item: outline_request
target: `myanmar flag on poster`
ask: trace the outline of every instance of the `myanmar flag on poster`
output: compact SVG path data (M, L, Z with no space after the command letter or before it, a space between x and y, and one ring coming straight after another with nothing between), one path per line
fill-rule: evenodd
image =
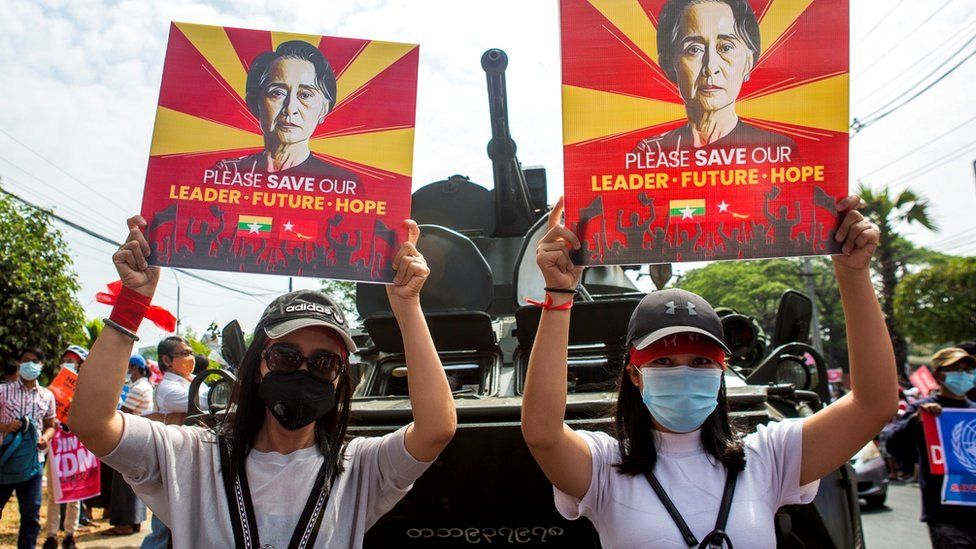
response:
M695 200L673 200L669 202L669 215L673 221L681 222L701 222L706 212L706 201L703 199Z
M624 265L839 254L839 244L832 239L839 221L834 202L848 194L849 102L849 0L742 0L738 2L691 2L687 0L559 0L560 16L565 211L567 226L576 231L583 247L572 257L578 265Z
M410 216L419 48L418 44L173 22L170 26L148 163L141 213L148 223L145 233L153 252L148 261L159 266L260 273L380 283L393 281L392 253L377 253L389 235L373 230L378 226L391 227L398 243L407 239L402 221ZM290 113L298 102L302 115Z
M237 231L237 236L254 237L263 237L271 234L272 224L272 217L267 217L244 215L238 216Z

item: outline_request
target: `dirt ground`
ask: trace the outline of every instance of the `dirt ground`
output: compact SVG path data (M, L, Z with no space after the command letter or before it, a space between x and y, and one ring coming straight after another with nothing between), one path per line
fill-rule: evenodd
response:
M107 518L103 518L103 510L97 507L93 512L95 520L87 527L80 527L76 533L75 539L79 547L90 548L138 548L142 540L150 532L150 523L148 519L142 524L140 532L129 536L104 536L100 534L109 529L110 525ZM3 510L0 520L0 548L12 548L16 547L20 516L16 496L12 496ZM43 531L47 513L47 489L44 493L44 503L41 509L41 523L42 531L38 538L38 548L43 544L47 534ZM59 533L59 543L64 534Z

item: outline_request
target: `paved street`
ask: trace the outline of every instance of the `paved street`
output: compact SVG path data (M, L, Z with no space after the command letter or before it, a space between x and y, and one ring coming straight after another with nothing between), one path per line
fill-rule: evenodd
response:
M917 484L890 484L886 505L878 510L862 512L862 521L864 526L866 547L871 549L886 548L908 548L917 549L930 547L927 528L919 521L920 511L920 496Z

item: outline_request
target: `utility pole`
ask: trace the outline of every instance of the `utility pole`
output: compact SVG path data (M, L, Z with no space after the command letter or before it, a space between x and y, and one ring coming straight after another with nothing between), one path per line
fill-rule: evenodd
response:
M808 256L803 259L803 269L802 274L806 280L807 290L807 294L812 304L812 338L813 346L822 357L824 354L821 336L818 307L815 287L813 279L814 274L811 260Z

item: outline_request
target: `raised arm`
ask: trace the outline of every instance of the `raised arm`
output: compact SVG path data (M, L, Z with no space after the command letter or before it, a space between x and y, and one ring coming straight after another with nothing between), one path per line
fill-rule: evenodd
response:
M420 303L420 291L430 272L425 259L415 248L420 232L416 223L409 219L405 223L409 232L409 240L402 245L393 262L393 268L396 273L393 284L387 287L388 298L402 334L407 370L409 395L414 422L405 435L406 450L418 461L433 461L454 437L457 421L453 395L429 331Z
M90 352L84 366L80 370L75 393L70 410L68 424L85 446L98 456L103 456L115 449L121 439L123 428L123 419L115 411L125 378L128 362L133 346L133 339L107 325L101 332ZM159 279L159 268L149 266L146 260L151 251L142 231L147 223L140 215L128 219L129 234L124 245L113 255L113 260L124 287L151 299Z
M806 420L803 427L803 449L800 485L817 480L846 462L881 430L897 412L897 377L893 350L878 300L871 280L870 261L879 241L879 229L855 209L861 199L852 195L840 201L836 208L845 215L835 237L843 244L842 250L846 255L833 256L833 261L845 316L849 353L851 392Z
M589 489L592 473L592 460L589 448L583 439L564 424L567 395L568 338L570 319L570 310L543 310L535 339L530 355L523 399L521 422L523 436L532 454L552 484L562 492L581 499ZM568 248L580 249L580 242L576 235L560 222L564 202L561 197L549 216L549 231L540 242L536 251L537 263L549 288L576 289L584 268L575 266L570 259ZM570 294L551 292L546 295L555 307L573 299Z

